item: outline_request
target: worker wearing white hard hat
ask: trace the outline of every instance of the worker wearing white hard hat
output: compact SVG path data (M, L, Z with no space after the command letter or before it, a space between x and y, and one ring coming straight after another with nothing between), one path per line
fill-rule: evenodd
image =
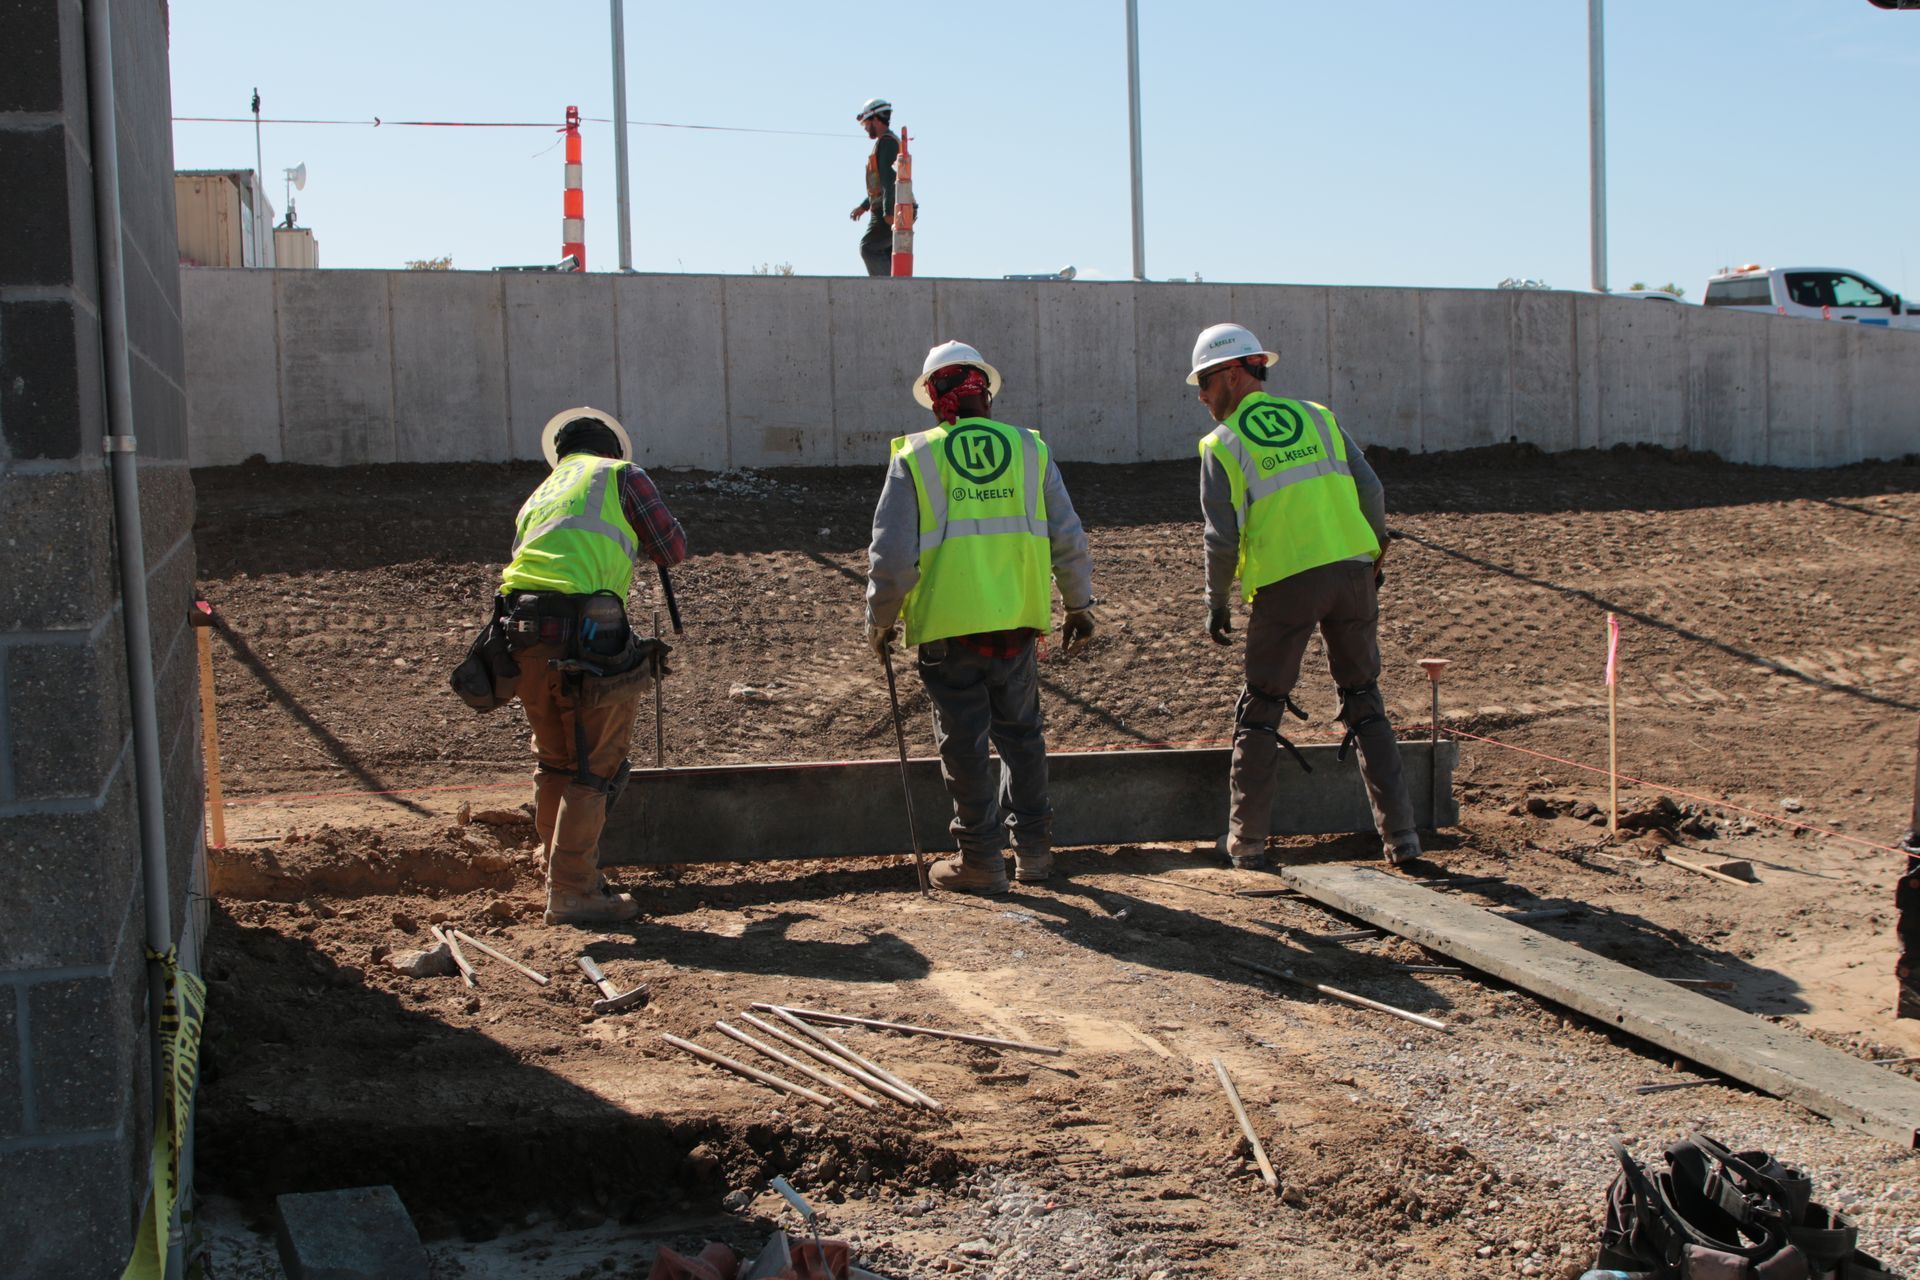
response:
M1243 691L1236 707L1226 851L1239 869L1263 867L1283 748L1304 766L1305 761L1280 732L1286 710L1305 717L1290 699L1308 643L1317 628L1324 641L1346 731L1340 758L1355 746L1386 859L1398 865L1421 855L1397 742L1379 690L1378 591L1388 538L1383 488L1359 447L1349 441L1326 405L1270 395L1264 386L1279 357L1242 325L1219 323L1203 331L1195 342L1187 381L1218 426L1199 441L1210 635L1218 645L1232 642L1231 590L1236 575L1249 610Z
M890 127L892 104L884 98L868 99L859 109L855 118L875 144L866 161L865 176L866 198L851 211L850 219L856 221L869 214L869 222L860 243L860 252L869 276L890 276L892 268L892 220L896 180L895 163L899 154L899 140Z
M626 600L635 566L642 556L664 569L686 558L686 537L645 470L632 463L633 442L619 420L604 411L583 405L555 415L541 431L540 447L553 470L518 511L513 556L503 572L494 610L518 676L490 690L498 701L517 695L527 716L535 759L535 828L542 845L547 884L546 923L596 926L633 918L640 909L632 895L614 892L599 871L599 841L611 801L628 773L628 751L638 702L665 673L666 645L634 635L626 619Z
M935 737L954 814L950 824L960 855L935 863L929 878L937 888L994 893L1008 888L1005 852L1010 839L1018 880L1044 880L1054 869L1045 738L1038 697L1036 639L1052 629L1052 590L1057 582L1065 609L1061 653L1070 657L1082 651L1094 633L1091 568L1084 531L1047 444L1034 432L990 417L1002 376L972 345L949 341L931 349L911 385L913 398L937 418L933 428L892 440L888 469L874 517L867 596L868 645L887 663L900 621L933 708ZM990 741L1001 757L997 767L987 752Z

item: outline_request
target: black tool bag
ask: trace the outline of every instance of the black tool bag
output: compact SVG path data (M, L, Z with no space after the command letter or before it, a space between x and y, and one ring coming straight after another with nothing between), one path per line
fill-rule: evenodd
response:
M1696 1135L1666 1148L1667 1171L1648 1174L1617 1140L1611 1143L1622 1167L1609 1190L1597 1267L1647 1273L1663 1280L1868 1280L1889 1275L1876 1260L1856 1249L1857 1232L1849 1220L1812 1201L1812 1181L1804 1171L1787 1166L1762 1151L1735 1153L1710 1137Z
M468 705L481 713L494 710L510 701L517 691L520 675L520 668L511 651L505 620L505 601L496 595L493 616L477 635L464 659L454 668L449 678L450 687Z

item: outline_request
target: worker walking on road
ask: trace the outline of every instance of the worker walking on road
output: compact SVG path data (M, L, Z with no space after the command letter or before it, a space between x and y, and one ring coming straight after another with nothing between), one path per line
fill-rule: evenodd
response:
M537 762L535 824L546 862L547 924L600 924L632 919L640 910L632 895L612 891L599 871L599 842L610 804L627 777L629 746L638 702L666 672L664 644L634 637L627 622L626 599L636 562L642 554L664 569L686 558L685 535L645 471L631 462L632 445L620 422L599 410L583 407L554 416L542 433L542 448L553 470L518 511L513 558L503 573L499 604L520 673L517 692L529 723Z
M935 887L993 893L1009 887L1004 852L1010 832L1017 880L1040 881L1053 872L1046 750L1038 692L1035 639L1050 630L1052 585L1057 580L1065 606L1064 653L1082 651L1094 632L1091 568L1084 531L1046 444L1037 433L989 418L1002 376L969 345L950 341L932 349L911 389L917 402L935 413L939 426L892 441L890 462L873 523L866 615L869 644L884 659L894 640L896 619L905 618L905 644L918 647L917 667L933 707L935 737L955 815L950 825L960 856L935 863L928 876ZM991 766L989 742L999 751L1000 768Z
M860 251L869 276L891 276L893 235L891 223L894 211L896 180L895 163L899 154L900 142L890 127L892 105L886 99L872 98L862 105L855 117L875 144L867 159L865 173L866 198L851 212L851 220L858 221L863 214L871 215L860 243Z
M1421 855L1396 737L1380 694L1377 590L1387 542L1383 488L1359 448L1347 441L1329 408L1312 402L1276 398L1263 388L1276 356L1240 325L1217 324L1200 333L1187 380L1218 425L1199 445L1210 636L1220 645L1231 643L1231 587L1236 574L1249 605L1244 688L1235 711L1227 851L1235 868L1264 867L1281 748L1299 756L1279 731L1290 701L1307 643L1318 626L1341 699L1339 717L1347 727L1340 758L1358 741L1361 771L1388 862L1398 865Z

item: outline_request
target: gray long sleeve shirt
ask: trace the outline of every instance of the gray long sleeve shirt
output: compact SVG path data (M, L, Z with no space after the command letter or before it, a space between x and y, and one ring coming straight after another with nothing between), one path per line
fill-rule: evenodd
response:
M916 487L903 455L891 458L874 516L869 555L870 566L866 597L866 619L870 626L888 626L895 622L907 597L919 580L919 514ZM1043 483L1053 574L1065 606L1069 611L1092 606L1091 563L1085 532L1056 465L1049 454Z
M1204 538L1207 569L1206 603L1209 610L1227 606L1232 598L1240 541L1239 518L1231 499L1231 481L1221 461L1210 451L1201 454L1200 498L1205 524ZM1388 538L1383 485L1365 457L1363 448L1348 435L1347 458L1357 490L1362 513L1384 549Z

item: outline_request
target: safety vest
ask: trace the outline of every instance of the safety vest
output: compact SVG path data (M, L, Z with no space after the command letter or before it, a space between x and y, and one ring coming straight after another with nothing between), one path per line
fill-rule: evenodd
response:
M518 513L513 557L503 573L501 592L545 591L584 595L608 590L625 599L638 553L638 540L621 504L619 473L628 464L589 453L573 453L562 459L543 483L528 498Z
M1246 397L1233 415L1198 443L1203 460L1209 452L1222 462L1229 479L1240 535L1237 570L1247 602L1260 587L1322 565L1366 555L1378 557L1380 546L1361 509L1347 454L1347 443L1328 408L1313 402L1285 400L1258 391Z
M1048 632L1051 620L1051 554L1044 489L1049 450L1036 432L974 416L891 441L892 456L903 457L917 489L919 578L903 604L907 644L911 646L959 635L1024 628Z

